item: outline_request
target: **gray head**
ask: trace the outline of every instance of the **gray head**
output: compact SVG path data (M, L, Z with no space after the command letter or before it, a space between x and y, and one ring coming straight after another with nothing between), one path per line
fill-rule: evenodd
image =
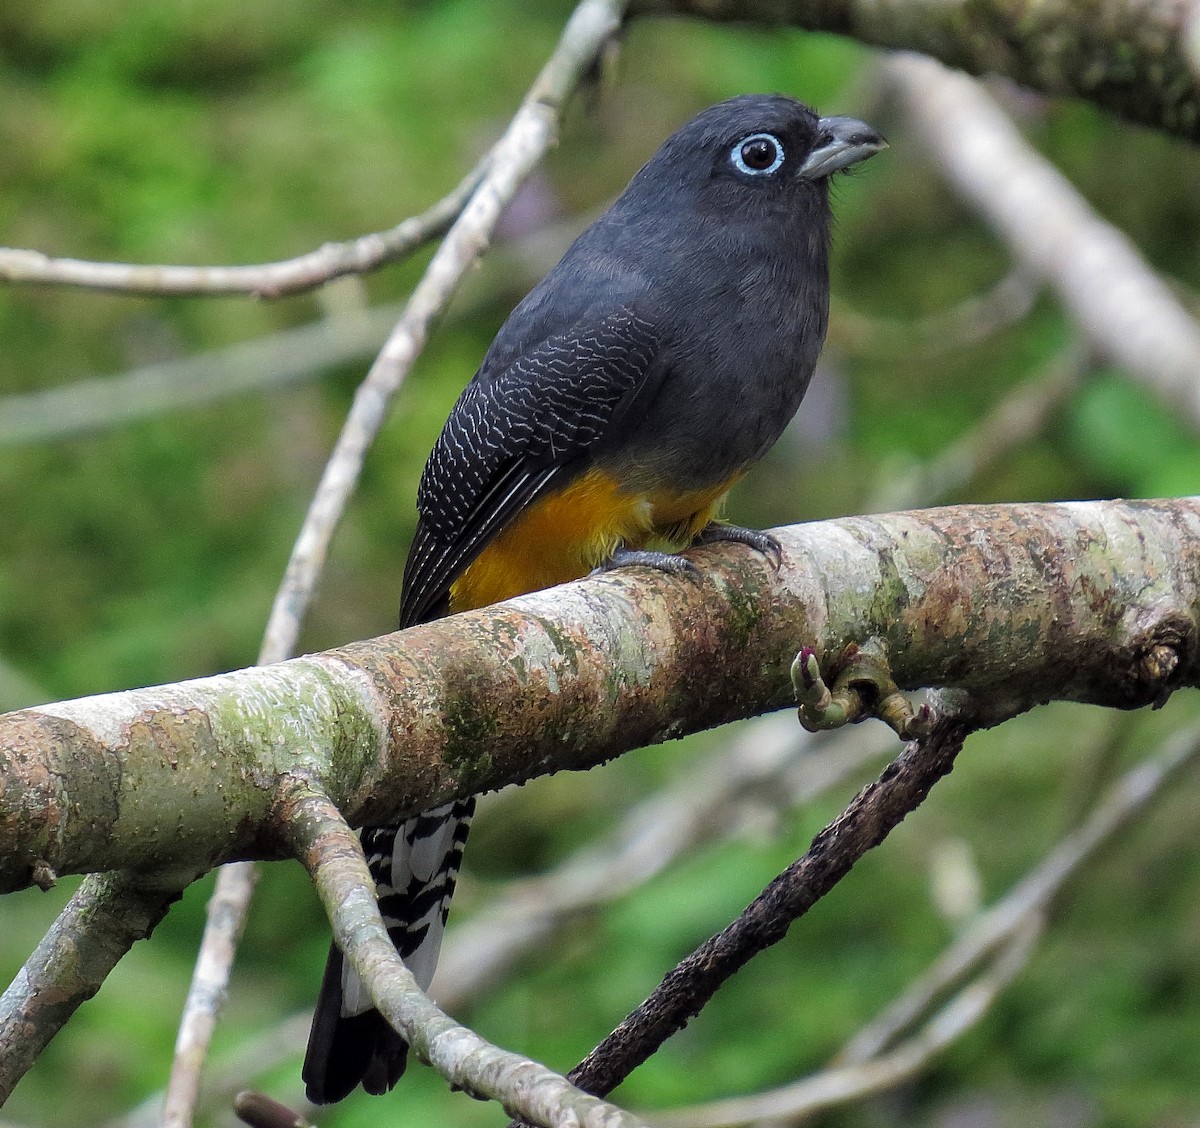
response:
M707 108L669 137L629 185L631 193L687 194L704 211L728 208L754 211L825 203L829 177L886 148L886 140L868 125L851 117L821 117L801 101L782 95L743 95Z

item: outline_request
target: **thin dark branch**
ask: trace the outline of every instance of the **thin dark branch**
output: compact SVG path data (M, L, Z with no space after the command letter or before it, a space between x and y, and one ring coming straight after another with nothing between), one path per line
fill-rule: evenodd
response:
M809 851L770 883L736 920L709 940L673 969L654 992L571 1072L568 1079L587 1092L605 1096L702 1008L722 984L755 956L784 937L791 925L843 878L863 854L881 842L891 830L922 802L934 784L950 771L969 729L960 719L940 720L928 737L908 744L877 780L863 789L846 810L815 837Z

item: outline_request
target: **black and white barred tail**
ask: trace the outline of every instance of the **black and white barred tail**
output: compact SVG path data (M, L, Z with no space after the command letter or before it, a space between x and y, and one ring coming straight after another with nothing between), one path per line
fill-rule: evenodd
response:
M474 797L433 808L397 827L364 828L359 832L368 865L375 880L381 913L396 949L422 988L427 990L434 973L451 900L475 804ZM330 951L314 1017L302 1074L309 1099L315 1104L333 1103L347 1096L360 1082L370 1094L380 1094L392 1088L405 1069L408 1046L373 1007L360 980L334 944Z

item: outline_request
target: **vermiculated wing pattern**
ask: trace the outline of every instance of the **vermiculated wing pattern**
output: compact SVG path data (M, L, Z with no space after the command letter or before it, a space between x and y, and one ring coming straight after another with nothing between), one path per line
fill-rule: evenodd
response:
M604 316L584 320L526 352L498 372L485 364L460 396L427 463L418 494L419 525L406 565L400 619L401 628L444 615L450 586L499 530L543 493L563 486L586 466L588 453L601 443L634 398L661 377L654 323L627 306ZM381 913L398 951L423 988L432 978L474 805L473 798L439 806L396 827L363 828L359 833L378 892ZM303 1071L310 1099L320 1104L340 1100L360 1082L371 1094L388 1090L405 1070L407 1046L373 1008L360 981L335 946L330 953Z
M406 564L401 626L423 621L462 572L501 528L540 494L563 485L586 465L585 455L601 443L634 398L657 374L658 337L653 323L628 306L602 317L577 323L569 331L549 338L496 374L484 366L456 404L428 460L418 492L419 528Z

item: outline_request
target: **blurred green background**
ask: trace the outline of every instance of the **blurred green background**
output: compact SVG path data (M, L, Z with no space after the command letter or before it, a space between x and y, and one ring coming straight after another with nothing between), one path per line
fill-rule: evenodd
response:
M90 259L209 263L271 261L394 223L446 192L496 138L555 41L569 5L506 0L208 3L75 0L67 5L0 0L0 243ZM997 284L1012 268L1006 250L942 183L872 79L873 53L836 37L648 20L629 28L616 72L600 91L574 101L557 148L509 212L496 250L468 280L401 395L338 538L302 643L310 651L391 629L420 469L447 410L511 306L672 129L704 105L739 92L784 90L831 112L859 113L890 135L892 150L837 185L833 323L824 366L796 425L732 499L731 517L765 526L860 511L889 483L969 430L992 404L1062 356L1076 334L1050 297L976 342L931 343L922 325ZM291 542L371 351L367 341L353 360L285 389L239 396L63 440L0 447L0 707L178 679L251 664ZM1197 709L1180 699L1158 714L1128 717L1057 705L973 739L954 776L781 945L738 976L707 1011L617 1094L628 1106L662 1107L781 1084L820 1064L953 936L956 924L930 900L931 875L948 849L974 860L985 901L1001 895L1079 815L1089 796ZM1188 779L1076 887L1032 964L983 1023L911 1086L824 1118L829 1125L1193 1125L1200 1122L1200 880L1194 839L1196 780ZM854 781L800 813L754 823L731 843L699 851L642 890L571 928L461 1016L489 1037L565 1070L636 1003L675 960L729 919L853 794ZM0 288L0 396L34 392L280 333L348 307L402 300L429 253L365 279L289 300L129 298L43 287ZM211 880L196 885L55 1042L0 1116L28 1126L108 1122L163 1085ZM1095 371L1044 430L944 500L1027 500L1200 493L1200 442L1119 371ZM1077 105L1016 101L1028 135L1190 300L1200 288L1200 152ZM540 781L486 806L473 837L455 916L465 920L505 878L539 872L600 832L649 789L665 785L729 735L719 733L628 756L598 772ZM216 1062L248 1060L251 1045L314 998L328 936L298 866L266 870L215 1049ZM385 1102L357 1097L321 1115L320 1124L503 1124L499 1110L448 1093L432 1072L417 1067ZM28 891L0 903L0 972L8 981L73 887L69 879L48 895ZM295 1102L301 1047L285 1063L245 1081ZM202 1122L228 1123L223 1107Z

